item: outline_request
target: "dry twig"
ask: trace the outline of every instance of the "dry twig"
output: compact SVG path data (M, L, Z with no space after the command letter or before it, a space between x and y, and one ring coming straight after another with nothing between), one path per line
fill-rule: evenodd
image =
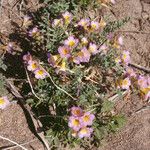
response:
M142 66L138 65L134 63L129 63L129 65L133 67L143 71L147 73L150 73L150 69L148 68L146 68Z
M4 140L8 141L14 144L24 150L28 150L26 148L15 142L7 138L0 135L0 138Z
M4 150L8 150L19 147L17 145L13 145L11 146L7 146L7 148L2 149ZM19 145L23 146L31 143L37 140L38 139L33 139L35 140L31 140L31 141L20 144Z
M27 71L26 67L24 67L25 69L26 74L27 78L28 81L33 95L39 100L41 101L41 98L37 96L37 95L34 90L32 84L30 80L29 75Z

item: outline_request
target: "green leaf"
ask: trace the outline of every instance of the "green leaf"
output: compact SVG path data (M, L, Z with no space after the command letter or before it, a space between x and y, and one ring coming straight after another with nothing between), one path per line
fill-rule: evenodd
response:
M102 107L101 111L104 112L110 112L114 107L114 103L110 101L106 100L105 100L102 105Z

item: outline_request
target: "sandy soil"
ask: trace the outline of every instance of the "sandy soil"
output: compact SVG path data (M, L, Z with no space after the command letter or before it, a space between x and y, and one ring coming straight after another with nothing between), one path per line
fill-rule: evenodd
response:
M146 67L150 67L150 0L116 0L117 4L113 7L111 15L117 19L123 18L127 16L131 16L131 21L120 30L118 34L122 34L125 38L125 49L127 49L131 52L132 60L136 63L142 65ZM145 105L138 97L134 97L128 101L124 100L117 103L117 109L121 110L125 113L128 118L128 121L125 127L119 132L108 137L102 150L150 150L150 114L149 116L150 110L146 110L139 113L135 114L135 111L141 108ZM22 109L19 105L14 103L5 110L0 112L0 135L4 136L19 143L25 143L30 141L31 143L24 145L30 150L34 149L37 150L44 150L44 149L41 143L34 135L30 130L25 117ZM12 24L14 22L20 24L21 20L20 16L22 17L23 15L20 10L26 10L30 9L34 11L38 8L37 0L30 0L28 4L24 1L19 2L16 4L17 0L6 0L2 3L4 7L1 7L0 11L0 32L7 34L14 30ZM12 144L5 141L0 140L0 150L1 148ZM18 150L15 147L14 150Z

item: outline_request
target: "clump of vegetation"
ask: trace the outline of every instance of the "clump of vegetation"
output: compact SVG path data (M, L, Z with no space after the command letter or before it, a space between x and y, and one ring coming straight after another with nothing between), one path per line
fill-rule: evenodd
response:
M35 115L41 122L46 136L49 142L51 148L65 147L69 145L71 147L78 145L85 148L99 147L101 140L111 132L114 132L124 125L125 120L124 116L114 111L114 104L112 98L115 94L115 98L123 95L123 93L131 91L134 87L142 93L142 95L146 100L150 97L149 93L150 85L149 77L140 76L136 74L134 70L128 66L130 63L130 52L123 50L121 54L117 51L122 48L123 42L123 38L115 34L114 31L119 28L128 21L128 17L120 21L108 21L106 16L101 16L100 12L102 7L107 7L115 1L81 0L73 0L69 1L65 0L54 1L50 0L44 0L45 7L39 10L38 14L32 14L24 17L23 25L18 33L28 45L27 48L22 46L20 51L16 53L13 43L8 43L3 45L4 50L12 54L21 56L22 60L20 68L25 70L28 82L22 84L21 92L25 99L27 104L31 107ZM0 98L0 108L3 109L8 105L8 99L4 96ZM1 58L2 68L4 71L6 67ZM23 43L18 43L21 47ZM6 58L4 54L2 58Z

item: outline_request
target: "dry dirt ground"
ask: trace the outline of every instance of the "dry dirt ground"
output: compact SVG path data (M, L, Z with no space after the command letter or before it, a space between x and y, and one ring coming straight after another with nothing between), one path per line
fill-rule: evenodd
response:
M141 65L145 67L150 68L150 0L116 0L116 5L112 9L111 14L113 18L119 19L128 16L131 18L131 21L122 28L118 33L123 35L125 39L125 49L130 51L133 62ZM138 109L142 108L145 104L138 97L134 97L130 100L125 100L117 102L116 108L120 110L125 113L128 119L127 123L123 129L119 132L108 137L103 147L98 150L150 150L150 110L139 111L139 113L135 113ZM28 126L27 121L25 117L22 109L19 105L14 103L5 110L0 112L0 135L1 135L19 143L25 143L30 141L31 143L25 145L26 148L30 150L34 149L37 150L44 150L43 146L30 130ZM18 0L1 0L2 5L0 9L0 32L8 34L13 30L11 23L13 22L20 23L22 14L20 11L26 7L26 9L35 10L39 7L37 1L39 0L30 0L28 4L25 0L16 1ZM0 139L0 149L5 146L11 145L12 144L7 142ZM14 150L18 150L15 147ZM19 4L17 3L22 2Z

